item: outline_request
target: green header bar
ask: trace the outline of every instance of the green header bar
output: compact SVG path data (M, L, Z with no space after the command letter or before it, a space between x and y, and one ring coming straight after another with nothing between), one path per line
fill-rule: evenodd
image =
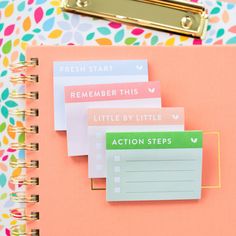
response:
M138 149L165 149L188 148L202 148L202 141L203 135L202 131L170 131L165 132L122 132L110 133L110 132L106 134L106 150L117 150Z

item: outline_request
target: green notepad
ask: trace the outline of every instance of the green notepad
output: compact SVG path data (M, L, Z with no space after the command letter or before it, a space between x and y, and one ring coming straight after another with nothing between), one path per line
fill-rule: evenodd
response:
M107 201L127 201L150 200L175 200L200 199L201 195L202 158L202 131L181 131L179 132L134 132L106 133L106 140L107 179Z

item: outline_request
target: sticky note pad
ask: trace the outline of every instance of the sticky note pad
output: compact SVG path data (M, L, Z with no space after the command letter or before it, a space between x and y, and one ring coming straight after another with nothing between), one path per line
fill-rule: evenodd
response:
M161 107L160 86L159 80L154 82L145 82L129 83L88 85L78 86L65 86L65 104L66 116L67 138L68 152L69 156L77 156L88 155L88 118L87 110L92 107L98 108L137 107L139 106L144 107Z
M148 67L147 60L100 60L96 61L90 60L88 61L58 61L54 62L54 104L54 126L55 130L66 130L65 117L64 94L64 88L65 86L93 84L98 84L138 82L148 82Z
M121 201L156 200L175 200L200 199L201 195L202 158L202 131L171 131L169 132L130 132L106 133L106 149L107 171L107 194L106 192L107 201Z
M88 172L89 178L102 178L106 177L106 164L105 149L106 151L105 142L105 135L107 131L111 131L115 132L119 131L136 131L134 132L143 131L173 131L175 130L180 131L184 130L184 108L152 108L140 107L138 108L88 108L88 137L89 141L88 152Z

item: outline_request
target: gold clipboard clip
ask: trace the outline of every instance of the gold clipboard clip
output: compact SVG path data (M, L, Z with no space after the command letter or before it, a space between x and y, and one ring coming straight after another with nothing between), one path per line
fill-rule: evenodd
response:
M208 22L208 13L206 8L202 4L180 0L108 0L62 0L62 9L65 11L78 13L126 23L135 24L140 26L147 27L168 32L175 33L192 37L203 39L206 34Z

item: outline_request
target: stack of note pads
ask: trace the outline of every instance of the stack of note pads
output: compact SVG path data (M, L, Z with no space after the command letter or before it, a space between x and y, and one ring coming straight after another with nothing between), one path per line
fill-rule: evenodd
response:
M201 199L202 153L202 131L184 131L184 109L180 107L174 107L162 108L160 85L158 81L148 82L148 66L146 60L118 60L116 61L90 61L68 62L54 62L54 90L55 104L54 108L55 118L55 131L67 130L68 156L81 156L88 155L88 178L106 178L106 191L107 201L168 200Z

